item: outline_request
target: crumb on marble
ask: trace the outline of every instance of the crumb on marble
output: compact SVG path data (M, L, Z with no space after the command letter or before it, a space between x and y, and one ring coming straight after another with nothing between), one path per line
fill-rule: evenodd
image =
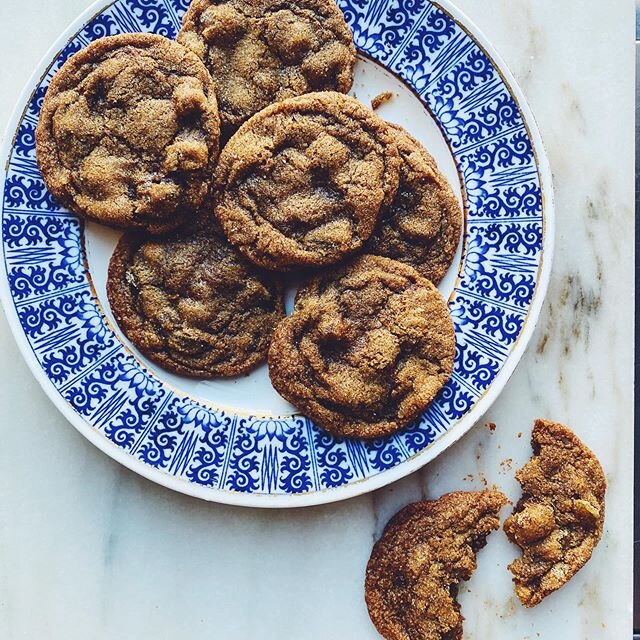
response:
M485 426L489 431L494 432L496 431L497 425L493 422L489 422L485 423Z
M500 465L504 471L511 471L513 462L512 458L506 458L500 462Z

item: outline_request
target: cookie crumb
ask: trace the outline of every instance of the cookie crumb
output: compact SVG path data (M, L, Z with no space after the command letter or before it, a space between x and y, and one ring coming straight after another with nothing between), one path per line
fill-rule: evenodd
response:
M371 101L371 106L373 110L377 110L381 106L392 99L394 96L393 92L387 91L388 92L383 92L374 97Z
M496 430L497 426L494 422L487 422L485 425L485 426L489 431L493 432Z

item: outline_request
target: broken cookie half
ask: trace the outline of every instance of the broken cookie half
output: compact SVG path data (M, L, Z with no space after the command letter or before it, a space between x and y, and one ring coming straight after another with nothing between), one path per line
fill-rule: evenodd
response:
M504 523L504 530L510 540L522 549L523 555L509 566L515 585L516 594L524 606L533 607L562 586L588 561L602 534L604 517L606 481L601 465L593 453L565 426L545 420L536 420L532 434L533 458L515 474L524 491L512 514Z
M457 492L444 495L439 500L410 504L392 518L373 550L367 568L365 586L365 596L371 619L378 630L387 640L458 640L462 638L462 617L457 599L458 583L462 580L468 580L476 567L476 552L485 545L487 536L500 526L499 511L509 501L500 491L489 490L482 492Z

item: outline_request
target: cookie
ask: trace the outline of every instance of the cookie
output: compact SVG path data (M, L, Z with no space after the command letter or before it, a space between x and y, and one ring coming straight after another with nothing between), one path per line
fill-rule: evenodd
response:
M595 455L565 426L545 420L536 420L532 434L533 457L516 475L523 493L512 514L505 522L504 530L510 540L522 549L523 555L509 566L515 585L516 594L525 607L533 607L562 586L589 560L602 535L604 518L606 482L603 470Z
M365 597L371 619L382 636L388 640L462 640L462 618L456 597L460 581L469 579L476 568L476 552L486 545L486 537L500 526L499 512L508 501L500 491L488 490L483 492L458 492L447 494L437 500L410 504L392 518L379 541L375 544L367 567L365 585Z
M127 337L145 355L166 369L185 376L206 378L234 376L245 373L265 359L272 333L284 314L282 287L272 274L257 269L242 258L223 240L208 232L201 231L192 235L178 234L173 237L149 238L137 233L124 234L110 261L107 288L108 297L115 319Z
M314 91L336 90L345 93L351 88L356 57L350 29L333 0L193 0L185 16L178 40L202 58L216 82L223 128L227 137L252 115L275 102Z
M199 58L182 46L159 35L137 33L101 38L70 58L55 76L46 94L36 132L37 160L48 189L64 205L76 213L115 227L145 229L153 233L165 233L180 226L204 200L209 190L219 145L220 126L214 87L210 75Z
M375 438L395 433L416 419L429 404L451 375L455 350L454 330L447 305L434 285L408 266L385 258L365 255L336 271L319 276L299 292L294 312L277 327L269 352L269 371L272 383L277 391L320 426L338 437Z
M392 204L382 212L379 222L365 249L370 253L398 260L413 267L424 276L436 284L440 282L451 265L457 249L462 229L463 218L460 206L448 182L439 171L434 160L422 145L399 126L392 125L394 136L401 156L400 184Z
M400 159L388 125L354 99L335 92L309 94L274 104L251 118L231 139L221 153L215 176L216 215L228 239L250 260L266 269L286 271L301 267L317 267L335 263L361 248L373 231L381 209L392 202L399 180Z

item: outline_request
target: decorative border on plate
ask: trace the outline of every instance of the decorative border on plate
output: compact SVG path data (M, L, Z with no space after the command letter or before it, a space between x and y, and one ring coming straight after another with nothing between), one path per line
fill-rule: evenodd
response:
M450 147L463 180L467 201L466 247L456 289L449 306L456 325L457 353L453 377L421 419L399 435L371 442L337 440L316 428L306 417L274 418L237 416L197 402L165 386L130 353L108 326L92 288L84 260L81 221L55 203L45 187L35 162L34 132L46 87L63 62L94 39L125 31L151 31L174 38L187 0L117 0L98 13L74 34L38 83L21 118L8 161L2 209L2 241L9 296L22 333L41 372L88 427L110 442L100 444L107 452L151 478L184 491L221 501L260 504L259 498L322 494L306 503L330 501L346 495L336 489L354 486L353 494L365 491L364 484L382 486L379 476L404 464L407 473L428 457L420 455L475 411L500 373L515 366L510 360L528 321L540 278L548 212L530 129L514 94L494 61L468 31L442 5L424 0L339 0L359 49L404 80L434 115ZM256 494L254 501L230 497L235 493ZM169 476L186 481L173 485ZM136 461L150 467L145 473Z

